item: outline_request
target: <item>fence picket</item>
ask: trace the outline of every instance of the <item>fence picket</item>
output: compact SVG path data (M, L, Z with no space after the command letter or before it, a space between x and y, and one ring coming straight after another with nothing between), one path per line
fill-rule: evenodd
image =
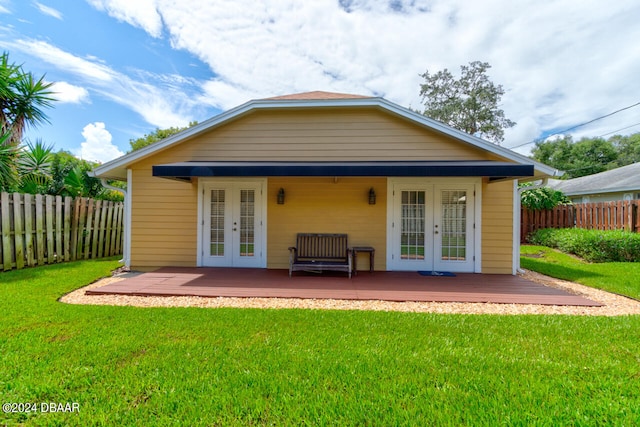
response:
M62 262L64 259L64 252L62 244L62 219L63 221L62 212L62 196L56 196L54 202L55 200L55 258L55 262Z
M13 249L11 243L11 237L10 233L11 229L11 222L9 202L9 193L2 193L0 199L0 211L2 218L1 222L2 232L2 266L4 271L10 270L12 267L12 259Z
M33 198L31 194L24 194L24 211L25 245L26 259L27 265L31 267L35 265L35 254L33 234L34 233L33 218Z
M24 252L24 233L22 217L22 198L20 193L13 193L13 207L14 229L14 239L15 261L15 265L16 269L20 269L24 268L25 261Z
M63 229L64 234L63 238L64 244L64 261L67 262L70 260L71 248L71 227L72 205L72 201L71 197L67 196L64 200L64 212Z

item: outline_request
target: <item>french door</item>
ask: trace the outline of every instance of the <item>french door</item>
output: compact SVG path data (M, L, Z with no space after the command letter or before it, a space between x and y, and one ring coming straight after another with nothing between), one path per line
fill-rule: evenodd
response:
M205 266L234 267L264 267L263 249L264 229L262 198L263 182L241 182L221 181L219 182L207 182L202 187L202 208L201 265Z
M392 210L390 241L390 268L394 270L473 272L475 267L474 247L475 199L473 183L411 184L395 183L392 188L391 206Z

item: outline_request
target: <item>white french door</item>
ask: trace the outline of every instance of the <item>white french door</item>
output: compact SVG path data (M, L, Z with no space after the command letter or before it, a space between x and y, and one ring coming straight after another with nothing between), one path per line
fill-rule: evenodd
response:
M221 181L219 182L207 182L202 185L201 265L206 266L231 267L264 267L263 248L264 232L263 207L262 199L263 183L258 181L252 182L243 182Z
M396 183L392 185L391 210L389 266L391 270L472 272L475 270L475 232L474 228L475 218L475 187L474 183L456 182L450 183Z

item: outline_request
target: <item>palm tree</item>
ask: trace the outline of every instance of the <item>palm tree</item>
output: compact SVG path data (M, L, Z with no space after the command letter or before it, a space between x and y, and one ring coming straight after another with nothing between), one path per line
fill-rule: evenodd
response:
M46 194L52 179L51 168L53 157L53 146L45 144L43 141L38 139L34 144L28 141L19 153L17 164L18 172L20 176L20 191L25 193L38 194Z
M46 83L43 76L37 79L29 72L25 72L21 66L9 62L9 54L5 51L0 57L0 134L10 133L10 137L3 143L15 146L19 146L26 125L36 125L49 120L43 110L51 107L54 100L51 89L52 82Z
M19 181L16 165L16 159L18 155L18 148L5 142L10 139L11 133L3 133L0 137L0 191L11 191L16 187Z

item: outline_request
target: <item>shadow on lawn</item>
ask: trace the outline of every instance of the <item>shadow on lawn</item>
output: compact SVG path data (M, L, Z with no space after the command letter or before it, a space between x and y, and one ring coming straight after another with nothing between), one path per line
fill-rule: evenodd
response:
M527 269L543 274L561 279L574 281L579 279L604 277L605 275L586 269L584 269L551 263L545 260L543 256L539 258L532 258L524 256L521 259L521 267Z

